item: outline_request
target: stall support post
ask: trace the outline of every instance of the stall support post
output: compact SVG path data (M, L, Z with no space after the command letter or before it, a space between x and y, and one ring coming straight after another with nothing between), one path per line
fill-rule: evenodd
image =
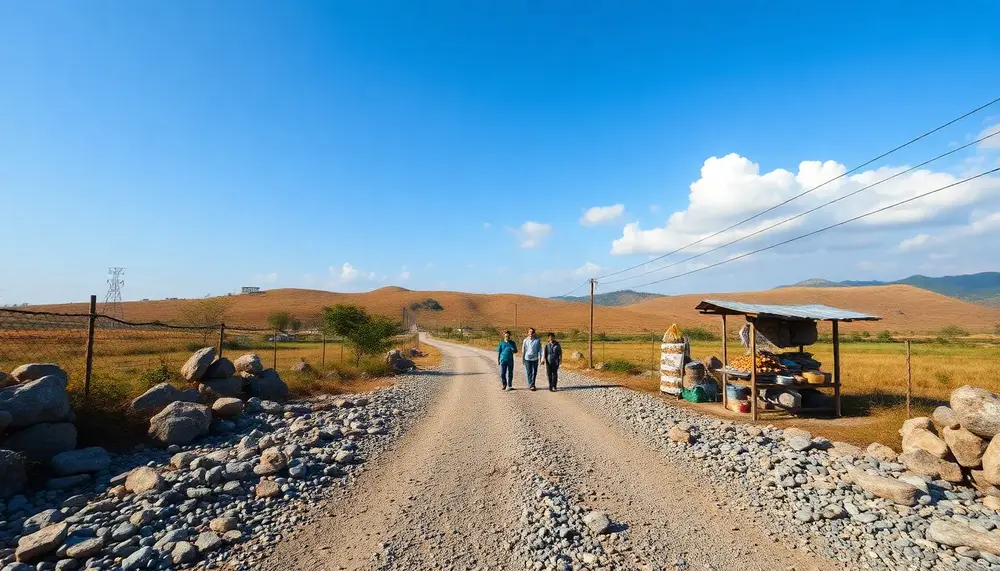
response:
M839 333L839 321L833 319L832 324L833 350L833 357L834 361L833 368L834 395L835 401L835 413L836 417L841 417L841 393L840 370L840 356Z
M757 400L758 393L757 388L757 376L756 353L756 332L755 323L751 320L749 333L750 335L750 344L752 365L751 370L751 417L754 422L758 421Z
M724 367L728 367L727 342L727 333L726 314L721 314L722 322L722 356ZM728 376L724 371L722 375L723 384L721 394L722 392L722 402L725 409L727 406L727 393L726 389L728 384Z

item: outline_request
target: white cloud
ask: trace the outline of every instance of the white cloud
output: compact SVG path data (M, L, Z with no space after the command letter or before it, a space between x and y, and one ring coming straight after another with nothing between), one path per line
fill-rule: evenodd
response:
M592 277L602 269L599 265L588 261L581 267L574 270L574 274L580 277Z
M707 237L768 207L780 203L846 172L846 166L832 161L802 161L795 172L779 169L761 174L757 164L735 153L722 157L711 157L703 163L700 179L691 184L687 208L671 213L664 227L643 229L638 222L628 223L612 245L612 253L617 255L663 253L703 240L686 251L698 253L742 237L811 208L906 170L905 166L880 168L857 173L834 181L771 213L712 238ZM916 170L864 191L852 197L782 225L742 244L771 243L790 236L791 231L799 227L798 233L859 215L958 181L958 177L946 172ZM983 177L864 219L850 226L852 235L868 232L879 233L909 225L936 223L966 208L1000 195L1000 177ZM887 245L882 235L883 251L900 242L898 237ZM814 242L818 244L838 239L827 237Z
M409 266L403 265L400 272L397 278L401 281L408 281L411 277L411 273L408 269Z
M552 228L549 224L527 221L522 224L518 229L514 230L521 248L537 248L541 245L551 232Z
M929 234L924 233L902 240L896 249L901 252L907 252L919 249L926 244L930 238Z
M358 278L359 272L349 263L345 262L342 267L340 273L340 277L341 281L349 282L353 281Z
M589 208L580 219L580 224L586 226L591 226L609 223L618 219L623 215L625 208L623 204L617 204L610 206L597 206Z
M990 138L977 144L977 148L980 150L1000 150L1000 135L995 135ZM1000 123L999 123L985 129L977 135L976 139L977 139L996 133L1000 133Z

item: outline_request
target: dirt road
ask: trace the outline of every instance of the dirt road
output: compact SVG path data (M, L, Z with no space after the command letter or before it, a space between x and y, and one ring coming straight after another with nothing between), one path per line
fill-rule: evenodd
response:
M435 341L445 355L440 370L424 378L439 385L427 414L389 452L374 460L355 485L320 507L322 518L279 544L262 569L502 569L549 568L770 570L775 569L835 569L835 564L792 549L768 535L751 520L736 521L700 490L695 476L669 464L665 458L580 398L583 391L626 390L574 380L557 393L527 391L523 371L518 371L513 392L501 392L494 354ZM556 500L536 490L539 481L565 495L571 512L605 511L613 522L611 534L600 535L579 549L602 552L601 558L554 560L563 534L533 530L542 515L565 521ZM546 386L540 374L539 387Z

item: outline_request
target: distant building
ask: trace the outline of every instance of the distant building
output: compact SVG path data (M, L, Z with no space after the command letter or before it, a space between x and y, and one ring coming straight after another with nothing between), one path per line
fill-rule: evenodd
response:
M250 295L263 293L260 291L260 287L254 286L243 286L241 289L241 294L250 294Z

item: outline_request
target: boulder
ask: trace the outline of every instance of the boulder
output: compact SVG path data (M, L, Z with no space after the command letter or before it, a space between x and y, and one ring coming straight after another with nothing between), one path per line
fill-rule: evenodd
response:
M129 413L145 418L149 418L160 412L168 405L174 402L195 402L197 398L197 391L186 390L182 391L168 383L160 383L151 388L131 402L129 406Z
M41 529L60 522L64 520L64 515L59 509L51 508L42 511L26 519L22 526L22 534L27 535L35 532Z
M151 562L155 562L158 553L151 547L146 546L135 551L121 562L121 567L122 571L136 571L142 569L148 569Z
M264 369L260 358L257 354L251 353L240 356L235 362L234 366L237 372L244 373L248 373L255 375L261 373Z
M570 357L574 360L581 360L584 358L584 354L582 352L578 351L574 351Z
M898 432L903 438L905 440L908 434L915 429L923 429L933 432L934 430L934 426L932 420L927 417L916 417L911 419L906 420Z
M688 444L693 443L695 439L689 431L682 428L680 426L674 425L668 432L668 437L672 442Z
M411 360L407 358L397 349L393 349L386 354L385 361L388 366L396 373L401 373L409 371L415 368L415 363Z
M906 466L908 470L918 475L957 483L963 480L961 469L957 464L945 461L921 449L915 449L899 455L899 461Z
M164 483L163 479L155 469L144 466L136 468L129 472L124 483L125 490L132 493L137 494L152 490L155 491L162 489Z
M227 379L236 375L236 368L232 361L225 357L221 357L210 364L207 368L202 379Z
M880 443L871 443L866 450L866 455L879 460L887 462L895 462L897 457L896 452L891 448Z
M181 368L181 374L184 379L190 382L196 382L204 378L209 366L215 360L215 347L206 347L194 353Z
M996 486L1000 486L1000 438L992 438L985 451L982 458L983 478L991 484Z
M223 397L238 398L242 397L243 393L244 381L241 377L235 376L224 379L207 379L201 382L198 386L198 402L208 405Z
M878 475L856 468L851 468L848 472L849 476L854 483L864 491L902 505L915 506L921 493L919 489L912 485L898 480Z
M938 543L952 547L966 547L1000 556L1000 535L975 529L965 524L954 521L935 519L931 523L925 533L926 539Z
M99 553L103 548L105 544L105 540L100 537L92 537L83 539L75 542L67 548L66 553L67 557L75 559L87 559Z
M312 367L304 359L300 359L295 365L293 365L291 370L294 372L304 373L312 370Z
M157 443L164 446L175 444L179 445L188 444L196 438L208 433L212 418L210 409L204 405L178 401L170 404L159 413L150 419L149 435Z
M77 429L72 423L40 423L9 434L0 444L0 448L20 452L29 460L40 462L47 462L59 453L72 450L76 447L77 439Z
M811 441L812 437L811 433L803 429L798 428L794 427L790 427L783 430L783 440L788 441L797 437L801 437Z
M594 533L599 535L608 533L611 525L610 519L608 517L604 512L592 511L587 514L584 518L584 522Z
M44 364L34 363L20 366L13 370L10 375L18 384L37 380L47 376L61 376L64 380L68 380L68 374L56 364Z
M272 369L266 369L256 376L250 379L249 386L249 392L251 396L262 400L279 401L287 400L288 396L288 387L280 377L277 372Z
M980 466L982 462L982 457L987 447L988 443L983 439L963 428L956 428L944 427L942 431L944 439L956 461L962 466L968 468L976 468Z
M193 544L187 541L180 541L175 544L171 552L171 561L176 565L194 562L198 556L197 550Z
M63 452L53 457L51 463L53 470L57 476L66 476L78 474L98 472L107 469L110 464L110 456L104 448L98 447L91 447L82 449Z
M942 459L947 457L949 451L946 443L942 439L932 432L924 428L914 428L904 434L902 445L902 450L904 453L916 450L923 450L938 458Z
M985 439L990 439L1000 432L1000 396L984 389L965 385L952 392L950 400L951 408L957 416L962 427L971 432Z
M1000 489L985 479L985 473L981 470L976 470L974 469L969 472L971 484L982 494L986 496L991 496L1000 497Z
M25 468L23 456L13 451L0 449L0 498L6 498L21 492L27 481L27 476Z
M864 456L865 452L858 447L848 443L839 441L837 442L833 442L831 447L828 451L829 456L832 458L840 458L845 457L860 458Z
M23 536L19 539L15 553L15 559L19 562L29 562L37 559L59 548L66 539L69 524L61 522L46 527L32 534Z
M957 415L950 407L944 406L939 406L933 411L932 416L934 423L943 428L950 428L954 429L960 427L960 421Z
M243 412L244 406L243 401L238 398L223 397L215 401L212 406L212 410L215 415L228 418L238 416Z
M30 426L42 422L58 422L66 419L70 412L69 397L66 388L67 381L65 376L49 375L39 379L30 381L0 390L0 410L7 411L11 416L10 426L14 428Z

